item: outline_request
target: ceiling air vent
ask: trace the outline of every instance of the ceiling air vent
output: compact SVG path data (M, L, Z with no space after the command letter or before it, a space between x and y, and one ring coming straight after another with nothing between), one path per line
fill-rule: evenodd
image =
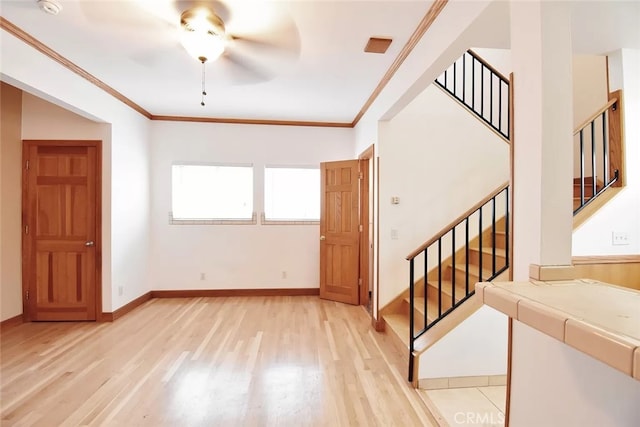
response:
M374 53L383 54L386 52L392 41L392 39L386 38L381 38L371 37L368 41L365 47L364 51L368 53Z

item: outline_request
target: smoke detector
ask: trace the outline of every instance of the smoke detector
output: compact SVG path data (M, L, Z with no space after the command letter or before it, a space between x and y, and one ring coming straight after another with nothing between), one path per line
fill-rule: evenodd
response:
M38 5L41 10L46 13L52 15L57 15L62 9L62 5L56 0L37 0Z

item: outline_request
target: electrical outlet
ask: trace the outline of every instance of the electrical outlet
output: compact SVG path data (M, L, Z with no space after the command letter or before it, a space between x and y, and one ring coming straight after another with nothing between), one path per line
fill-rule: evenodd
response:
M628 245L630 244L629 240L629 236L627 232L612 232L612 245Z
M200 272L200 280L202 281L206 280L206 275L203 271L201 274Z
M287 273L286 271L282 271L281 275L282 279L286 279L287 277Z
M123 296L124 290L124 289L122 285L118 286L118 294L119 296Z
M398 230L396 229L391 229L391 239L394 240L398 240Z

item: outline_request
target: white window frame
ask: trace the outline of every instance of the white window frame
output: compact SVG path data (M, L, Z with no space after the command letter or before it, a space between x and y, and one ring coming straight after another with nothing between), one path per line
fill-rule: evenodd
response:
M320 165L280 165L266 164L263 169L263 175L264 179L263 186L264 196L263 211L261 215L261 223L265 225L316 225L320 223L320 199L318 199L319 206L318 207L318 218L308 219L310 218L296 218L292 217L278 218L267 218L267 206L268 202L267 197L267 169L310 169L320 171ZM321 198L320 189L320 178L317 184L318 198Z
M256 173L254 164L250 163L232 163L210 162L180 162L172 162L170 171L171 193L171 210L169 214L169 223L175 225L217 225L221 224L238 225L256 224L255 201L255 187ZM197 218L182 217L174 217L173 209L174 197L174 186L173 175L175 166L200 166L223 167L234 167L251 168L252 177L251 182L251 215L247 217L239 217L237 218L227 217Z

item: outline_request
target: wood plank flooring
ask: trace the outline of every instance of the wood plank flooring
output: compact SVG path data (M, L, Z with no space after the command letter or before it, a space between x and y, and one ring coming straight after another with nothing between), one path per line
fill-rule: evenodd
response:
M394 366L404 366L385 335L374 332L364 308L324 301L312 296L294 297L251 297L154 299L113 323L27 323L5 331L0 338L0 405L2 426L76 426L80 425L149 426L425 426L437 425L417 395Z

